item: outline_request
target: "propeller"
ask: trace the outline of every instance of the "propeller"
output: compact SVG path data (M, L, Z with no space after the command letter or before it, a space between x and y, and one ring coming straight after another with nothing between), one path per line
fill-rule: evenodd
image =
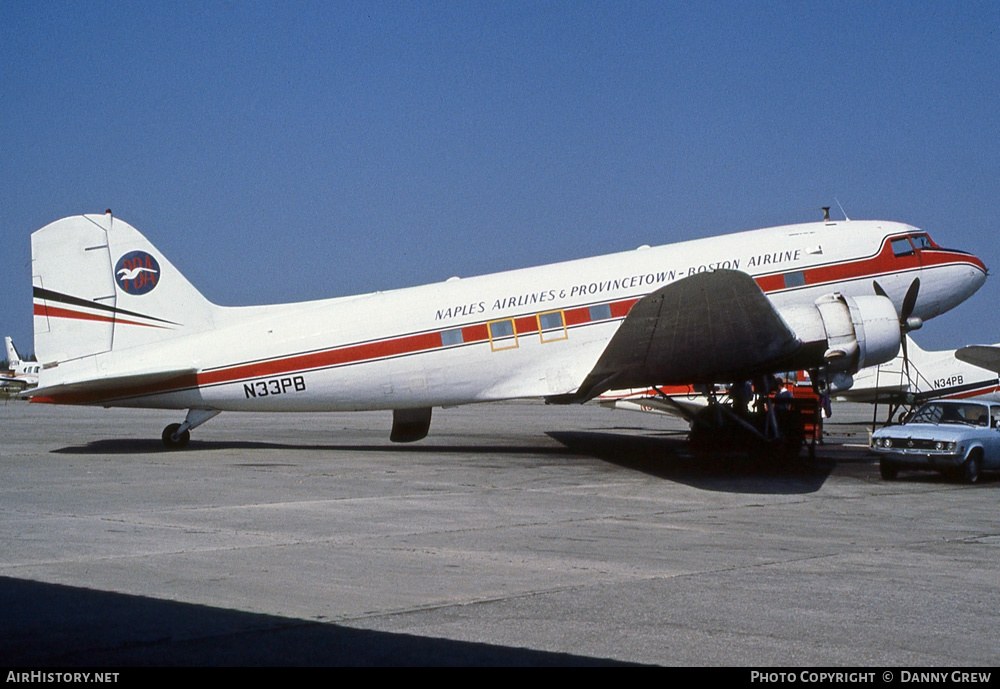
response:
M910 374L906 334L912 331L918 329L922 326L922 319L912 316L919 292L920 282L918 277L911 282L904 296L899 314L899 325L902 336L901 341L903 360L903 369L908 381L910 380ZM877 295L889 298L886 292L877 281L873 281L873 288Z
M901 344L903 359L903 374L906 379L908 387L912 384L911 382L907 343L908 339L907 335L910 331L918 329L922 326L922 319L912 316L919 292L920 283L919 278L914 278L904 295L899 314L899 324L901 335ZM885 290L877 281L873 281L873 289L878 296L889 298ZM873 410L873 419L872 424L873 432L877 421L878 405L877 398ZM890 415L894 412L890 404Z

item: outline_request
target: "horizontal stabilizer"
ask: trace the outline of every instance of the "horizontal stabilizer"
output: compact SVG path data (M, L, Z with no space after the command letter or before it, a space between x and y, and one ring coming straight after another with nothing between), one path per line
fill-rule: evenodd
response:
M128 374L61 383L33 389L26 393L33 402L72 404L98 403L105 400L116 400L134 396L155 394L157 392L196 385L196 369L186 368L171 370Z
M793 355L800 347L799 341L752 278L739 271L719 270L689 277L655 291L637 302L574 397L579 401L590 399L605 390L686 383L707 383L740 380L766 370L769 365Z
M1000 373L1000 346L996 345L973 345L960 348L956 351L955 356L958 360L995 372Z

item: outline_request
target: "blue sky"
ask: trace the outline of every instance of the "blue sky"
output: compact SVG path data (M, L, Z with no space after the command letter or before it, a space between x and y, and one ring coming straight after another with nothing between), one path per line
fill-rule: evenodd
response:
M294 301L392 288L773 225L820 219L819 206L842 204L850 217L906 221L928 231L939 243L976 252L994 271L1000 263L996 229L1000 193L1000 3L992 2L396 2L6 2L0 5L0 156L3 258L0 330L31 352L30 232L63 216L109 209L144 233L211 300L226 305ZM1000 289L997 277L952 314L928 322L916 338L930 349L1000 341L995 309Z

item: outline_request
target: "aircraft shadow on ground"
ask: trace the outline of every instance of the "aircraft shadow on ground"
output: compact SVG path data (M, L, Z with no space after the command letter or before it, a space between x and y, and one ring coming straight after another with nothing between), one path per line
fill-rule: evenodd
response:
M389 453L444 454L509 454L570 455L570 449L540 445L504 445L482 444L443 445L420 442L409 444L302 444L249 441L209 441L193 440L182 450L166 449L160 440L145 439L107 439L89 442L85 445L63 447L50 451L55 454L104 455L120 455L149 454L181 456L185 453L225 450L287 450Z
M737 452L691 453L682 433L664 432L647 435L608 431L547 432L561 447L541 445L435 445L424 443L407 444L329 445L274 443L251 441L193 441L183 450L166 450L160 441L151 439L107 439L50 450L54 454L85 455L154 455L182 459L185 454L229 450L321 451L363 453L399 453L457 455L499 454L561 457L587 456L630 470L708 490L739 493L801 494L818 491L837 465L848 473L864 477L877 476L877 458L849 456L837 444L824 446L816 461L807 460L805 449L798 460L783 461ZM903 471L895 481L902 483L955 483L957 479L934 472ZM988 473L980 478L980 485L1000 484L1000 473ZM292 466L289 462L249 462L254 466Z
M0 632L0 664L12 667L240 666L592 666L627 665L617 661L575 655L348 628L330 623L279 617L54 584L0 577L0 609L4 610L5 621Z
M742 452L713 452L693 453L682 434L635 435L596 431L575 431L571 432L551 432L547 434L575 454L592 456L615 465L702 489L722 492L790 494L810 493L819 490L831 472L833 464L822 460L808 461L804 449L800 459L780 461L766 456L756 456Z
M422 442L411 444L370 444L328 445L275 443L251 441L192 441L184 450L166 450L160 441L151 439L107 439L51 450L56 454L91 455L146 455L175 456L180 461L186 454L224 450L256 450L397 453L460 455L497 454L576 457L590 457L630 470L708 490L735 492L794 494L813 492L819 489L832 470L832 463L823 461L809 462L803 456L799 461L783 462L744 453L691 453L683 435L672 433L643 434L591 431L553 432L546 433L560 445L504 445L482 444L441 445Z

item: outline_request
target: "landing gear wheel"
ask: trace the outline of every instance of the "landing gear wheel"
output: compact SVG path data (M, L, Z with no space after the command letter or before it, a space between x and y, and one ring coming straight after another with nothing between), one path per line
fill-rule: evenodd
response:
M161 437L165 447L168 449L180 449L186 446L190 439L190 431L186 429L183 433L177 434L177 431L181 428L181 424L174 423L165 427Z
M970 484L974 484L978 482L980 475L980 456L977 454L973 454L960 466L960 476L963 482Z
M883 459L880 462L880 475L883 480L890 481L895 480L900 468L893 463Z

